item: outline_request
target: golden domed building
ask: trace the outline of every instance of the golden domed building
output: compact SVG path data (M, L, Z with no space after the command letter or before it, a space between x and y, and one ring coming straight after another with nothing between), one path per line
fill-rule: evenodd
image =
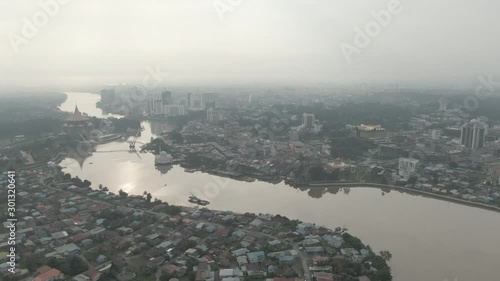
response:
M75 110L72 115L67 118L63 126L63 132L76 137L86 136L86 137L90 136L90 133L94 125L90 122L90 118L82 114L79 110L77 106L75 106Z

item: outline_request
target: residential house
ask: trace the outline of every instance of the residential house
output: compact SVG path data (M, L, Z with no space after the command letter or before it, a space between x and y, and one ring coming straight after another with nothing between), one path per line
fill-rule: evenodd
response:
M265 260L265 254L263 251L259 251L257 252L253 252L247 253L247 256L250 263L255 263L264 262Z

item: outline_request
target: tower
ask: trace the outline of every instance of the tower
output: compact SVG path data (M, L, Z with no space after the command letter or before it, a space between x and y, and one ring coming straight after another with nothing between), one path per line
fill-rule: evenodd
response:
M315 117L313 113L304 113L303 116L303 127L309 129L314 127L315 119Z
M172 99L171 92L169 91L163 91L161 94L161 100L163 105L167 105L172 104Z
M439 106L439 111L444 111L448 110L448 102L449 104L448 98L443 96L439 99L439 103L440 107Z
M477 119L473 119L468 123L464 124L461 128L460 144L464 146L469 149L476 150L483 147L484 145L487 130L486 125L482 123Z

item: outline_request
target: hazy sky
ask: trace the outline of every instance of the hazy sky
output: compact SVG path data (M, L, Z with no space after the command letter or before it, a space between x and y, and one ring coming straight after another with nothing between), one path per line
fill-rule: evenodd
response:
M391 83L397 80L403 85L446 85L457 87L475 84L478 76L492 74L500 81L500 15L500 2L492 0L400 0L400 13L392 15L390 23L352 56L349 64L340 47L342 42L356 47L354 40L356 26L364 30L367 23L373 20L372 11L387 10L389 0L105 0L65 0L43 26L25 36L22 29L27 25L24 18L33 23L33 16L38 15L42 26L44 9L38 4L57 0L0 1L0 88L22 87L33 88L47 86L57 89L125 82L139 83L147 73L146 67L158 68L168 74L162 78L165 85L186 85L256 83L294 84L307 83ZM214 7L232 4L231 11L223 12L223 19Z

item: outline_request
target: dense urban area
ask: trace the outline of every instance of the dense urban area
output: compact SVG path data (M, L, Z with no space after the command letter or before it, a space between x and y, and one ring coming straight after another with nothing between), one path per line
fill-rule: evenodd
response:
M76 106L74 112L63 112L58 107L66 98L64 94L48 93L44 96L25 94L8 97L0 106L0 158L2 198L7 198L9 180L14 171L17 186L16 203L16 273L2 275L2 280L165 280L225 281L264 280L284 281L391 280L389 251L375 252L343 227L332 229L275 214L240 214L222 210L211 210L193 195L198 207L174 206L155 198L149 193L134 195L121 190L115 194L105 186L63 173L58 163L66 157L82 160L99 151L99 144L116 141L125 143L130 153L155 153L155 165L179 165L189 172L198 171L244 181L285 182L293 188L305 190L322 190L333 187L348 189L361 186L395 189L498 211L500 207L500 117L497 108L500 99L494 95L482 101L479 107L471 109L467 102L468 92L452 90L414 90L394 88L375 89L359 88L354 95L345 89L311 91L307 89L252 90L235 94L226 89L207 93L174 90L142 91L138 87L119 86L102 90L98 107L118 117L102 119L87 115ZM153 137L148 144L137 142L144 121L151 121ZM3 242L0 247L2 273L9 268L10 244ZM5 222L1 233L2 241L8 241L10 222ZM2 222L8 220L7 205L2 205Z
M17 208L18 217L16 242L20 258L16 274L1 280L21 280L30 275L35 276L34 280L239 280L247 279L303 280L359 280L389 280L391 275L385 259L390 259L390 253L382 252L378 256L358 239L339 227L333 230L318 225L288 219L279 215L256 214L248 213L242 214L198 208L172 206L159 200L152 200L151 195L131 196L122 191L118 194L110 194L101 184L96 191L89 187L93 184L60 172L57 166L23 170L19 175L18 185L25 187L17 194L19 198ZM2 264L2 269L8 269L8 264ZM2 234L2 241L9 235ZM6 241L0 247L8 246ZM1 253L5 258L9 253Z

